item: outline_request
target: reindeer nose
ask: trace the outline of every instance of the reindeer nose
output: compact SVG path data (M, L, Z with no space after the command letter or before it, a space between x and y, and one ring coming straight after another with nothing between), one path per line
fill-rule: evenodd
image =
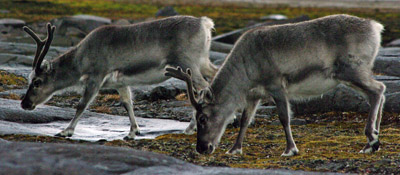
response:
M212 143L207 143L209 144L197 144L196 149L196 151L200 153L201 154L211 154L214 150L214 145L213 147Z
M33 103L31 101L27 100L23 100L21 103L21 107L25 110L33 110L34 108Z

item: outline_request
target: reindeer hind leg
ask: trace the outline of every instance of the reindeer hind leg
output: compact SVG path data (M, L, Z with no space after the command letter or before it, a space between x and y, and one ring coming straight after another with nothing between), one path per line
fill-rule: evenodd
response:
M131 99L132 97L131 92L129 87L121 87L123 88L118 88L117 90L120 95L120 99L123 106L126 110L128 113L130 121L130 130L129 134L125 137L124 136L124 140L133 140L136 136L140 134L139 129L139 127L137 123L134 115L132 99Z
M384 100L385 99L384 94L386 87L383 83L377 81L372 78L372 71L363 69L361 66L354 68L350 66L347 66L345 71L344 69L341 74L338 75L338 79L345 82L345 84L348 84L354 89L360 93L365 95L367 98L371 108L369 112L367 122L365 126L365 134L367 138L368 143L359 153L369 153L377 151L379 148L379 138L378 140L380 122Z

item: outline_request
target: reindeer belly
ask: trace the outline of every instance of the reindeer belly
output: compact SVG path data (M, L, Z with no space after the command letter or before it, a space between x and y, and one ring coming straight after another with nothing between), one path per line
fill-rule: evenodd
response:
M128 85L148 85L160 83L170 78L168 76L167 78L164 74L165 71L163 67L162 69L152 69L143 73L134 75L132 76L124 76L120 77L119 82Z
M107 76L106 81L104 85L104 87L109 87L109 88L125 86L133 86L148 85L160 83L170 78L168 76L167 78L164 74L165 71L163 67L161 68L154 68L137 74L127 75L120 71L115 71L111 73Z
M317 75L310 76L307 78L299 82L287 85L287 91L290 99L299 100L319 96L336 87L339 83L340 82L336 80L331 78L327 78L326 75L322 74L315 74Z

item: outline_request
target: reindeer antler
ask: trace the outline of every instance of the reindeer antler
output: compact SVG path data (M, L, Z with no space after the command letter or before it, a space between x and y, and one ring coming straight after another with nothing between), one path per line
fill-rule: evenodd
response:
M33 30L26 26L23 27L23 28L25 32L26 32L34 39L37 44L37 49L35 53L35 57L32 66L36 73L37 72L40 70L40 66L42 62L50 47L50 45L53 39L53 34L55 30L55 26L52 26L49 22L47 25L47 37L45 40L41 40L37 35L37 34L32 31Z
M172 68L168 67L170 68L166 68L165 76L169 76L185 81L187 84L187 93L191 103L193 107L195 107L196 110L199 110L201 106L202 105L199 105L197 100L195 97L193 89L191 74L191 70L189 68L186 70L186 74L185 72L183 72L182 68L178 67L175 69L176 68Z

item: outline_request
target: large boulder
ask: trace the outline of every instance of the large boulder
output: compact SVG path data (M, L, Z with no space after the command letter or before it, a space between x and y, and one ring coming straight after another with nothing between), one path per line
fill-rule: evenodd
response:
M0 19L0 25L2 25L6 27L11 26L9 27L17 28L21 28L27 23L24 21L19 19L7 18L2 18L4 19Z
M344 111L365 112L369 111L370 107L366 99L352 89L345 86L340 85L339 87L319 97L315 98L305 101L292 101L292 107L293 111L297 114L309 114L322 112L337 111ZM383 76L384 77L377 76L379 77L375 78L381 81L387 86L386 100L384 108L384 111L391 112L400 112L400 80L391 80Z
M234 44L239 37L245 32L251 29L262 26L266 26L282 24L295 23L309 20L310 18L307 16L302 16L295 18L291 19L283 20L272 21L260 23L244 28L235 30L230 32L213 37L213 40L216 41L230 44Z
M392 47L400 47L400 39L396 39L392 41L385 46Z
M23 110L20 106L20 101L0 98L0 135L9 134L47 135L55 135L63 129L67 127L69 120L73 118L75 114L75 109L41 105L37 106L35 110L31 111ZM102 139L110 140L121 139L128 134L130 126L129 118L126 116L119 116L85 111L80 119L72 139L78 139L94 141ZM148 138L154 138L162 134L182 132L188 126L188 122L181 122L173 120L157 119L151 119L136 117L136 119L141 129L141 134L137 138L139 139Z
M175 11L175 10L172 6L168 6L166 7L165 7L161 9L158 11L157 12L155 16L158 17L165 17L179 15L179 13Z
M35 53L37 48L36 44L15 43L10 42L0 42L0 53L5 53L23 55L32 55L32 57ZM49 58L53 58L65 52L70 48L66 47L61 47L51 46L45 58L47 59ZM30 42L34 43L35 42L31 39L32 41Z
M69 28L73 28L79 31L77 31L73 33L77 35L81 34L84 36L96 28L100 27L101 26L111 24L111 19L106 18L97 16L89 15L76 15L74 16L57 18L51 20L51 23L57 27L57 29L55 33L59 35L66 35L69 29Z
M380 49L374 65L374 72L381 73L387 75L400 77L400 47L389 47L387 48L382 48Z
M274 175L297 174L330 174L328 173L320 173L299 171L283 170L276 169L270 170L245 169L221 167L204 167L185 162L165 155L126 148L95 145L81 145L65 144L43 143L11 142L0 140L0 174L34 174L38 175L57 174L66 174L70 175L81 174L94 174L98 175L107 174L145 175L156 174L204 174L215 175L219 174L232 175L254 175L269 174Z

